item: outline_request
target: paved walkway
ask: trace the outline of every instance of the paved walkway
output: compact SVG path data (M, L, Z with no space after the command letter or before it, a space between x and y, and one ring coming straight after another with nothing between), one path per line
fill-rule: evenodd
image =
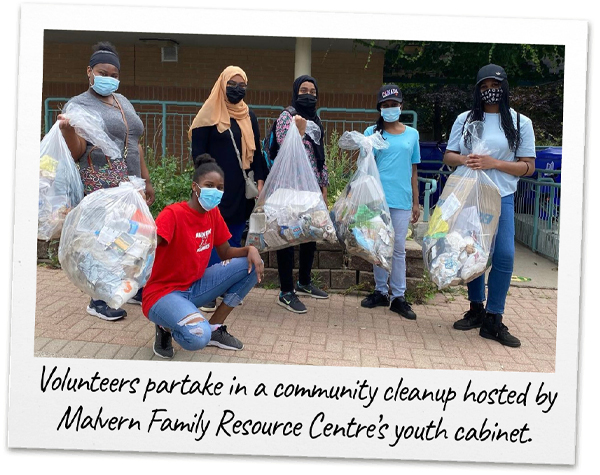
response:
M541 372L555 372L557 290L521 287L510 287L504 320L513 334L522 340L522 347L513 349L479 337L477 330L463 332L452 330L452 324L469 306L462 290L449 295L438 294L426 305L412 305L419 318L415 321L408 321L384 308L364 309L360 307L361 296L333 294L328 300L303 299L308 308L308 314L298 315L287 311L276 304L277 290L253 289L242 306L235 309L227 320L228 330L246 344L244 350L236 352L209 347L197 352L187 352L175 344L175 360L265 364L300 364L304 365L382 367ZM84 312L90 299L73 286L62 271L37 266L37 304L35 327L35 355L42 357L68 357L106 359L163 360L153 355L154 327L142 314L140 305L125 305L128 316L120 321L105 322Z

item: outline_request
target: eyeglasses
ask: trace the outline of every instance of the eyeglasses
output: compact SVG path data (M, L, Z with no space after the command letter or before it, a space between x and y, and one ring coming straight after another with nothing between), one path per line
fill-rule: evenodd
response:
M315 88L309 89L304 87L299 89L299 93L302 94L308 94L316 96L316 90Z
M228 81L227 84L227 86L232 87L236 87L238 86L242 88L242 89L246 89L248 87L246 83L243 82L237 83L234 81Z

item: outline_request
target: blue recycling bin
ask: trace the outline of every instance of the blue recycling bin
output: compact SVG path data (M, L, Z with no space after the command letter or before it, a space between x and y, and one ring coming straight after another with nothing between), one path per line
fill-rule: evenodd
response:
M543 149L536 152L536 161L535 159L536 169L553 170L561 170L562 160L562 147L550 147ZM553 178L556 183L560 183L561 178L561 174L545 173L540 172L538 177ZM539 173L533 174L533 178L537 178Z
M547 186L542 186L540 189L540 208L539 217L543 220L545 220L557 217L560 204L560 196L555 187ZM549 147L536 151L536 169L552 171L561 170L562 162L562 147ZM556 183L561 183L561 173L545 173L541 171L534 174L532 178L550 178Z

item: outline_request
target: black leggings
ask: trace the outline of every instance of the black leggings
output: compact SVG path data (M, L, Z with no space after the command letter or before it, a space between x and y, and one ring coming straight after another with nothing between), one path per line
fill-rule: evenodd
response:
M281 292L286 293L294 290L293 274L294 262L294 247L289 247L277 251L277 258ZM301 285L307 285L311 283L311 273L314 256L316 249L316 242L310 242L299 245L299 281Z

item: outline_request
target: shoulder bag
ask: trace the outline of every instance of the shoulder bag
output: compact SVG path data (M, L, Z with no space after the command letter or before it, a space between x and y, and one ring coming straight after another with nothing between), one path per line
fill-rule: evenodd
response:
M253 199L259 196L258 186L254 180L254 171L247 172L244 170L242 162L239 151L236 144L231 128L228 128L229 132L241 169L244 177L245 183L245 197L248 199Z

